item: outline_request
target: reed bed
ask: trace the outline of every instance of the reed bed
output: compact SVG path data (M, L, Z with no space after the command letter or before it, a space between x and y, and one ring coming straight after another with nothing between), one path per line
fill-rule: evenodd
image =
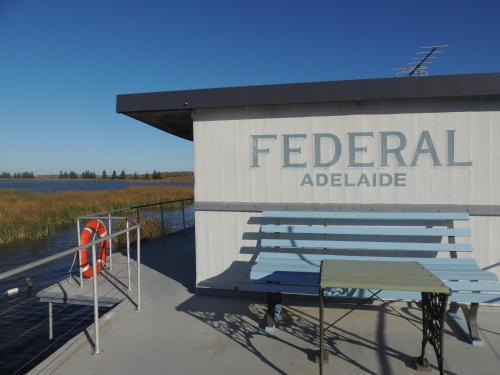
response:
M148 240L161 237L162 235L166 235L171 232L171 228L166 222L164 228L162 228L162 222L160 218L154 217L140 217L141 231L141 240ZM114 242L121 246L126 244L126 238L125 234L115 238ZM116 226L116 231L122 230L126 228L126 222L119 220ZM132 231L130 234L130 242L131 244L135 243L137 238L136 231Z
M55 233L55 228L62 224L74 223L77 217L82 215L162 201L193 198L193 187L163 186L133 186L121 190L103 191L72 191L49 193L43 193L6 189L0 189L0 244L8 244L20 239L39 239ZM155 220L149 220L143 229L145 237L156 231L161 230L161 222L155 224Z

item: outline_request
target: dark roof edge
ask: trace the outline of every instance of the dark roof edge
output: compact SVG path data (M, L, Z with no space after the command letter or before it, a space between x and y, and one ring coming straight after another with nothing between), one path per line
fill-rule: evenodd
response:
M216 88L117 95L116 108L117 113L160 111L171 111L233 107L258 106L358 101L414 99L457 97L500 96L500 73L484 73L419 77L388 78L334 81L283 84Z

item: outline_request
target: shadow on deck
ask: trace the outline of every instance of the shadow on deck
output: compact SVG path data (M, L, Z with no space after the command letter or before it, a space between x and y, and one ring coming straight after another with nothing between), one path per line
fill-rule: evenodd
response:
M232 373L245 374L318 374L315 356L318 346L318 309L314 301L286 301L281 321L274 335L268 335L260 327L265 311L264 299L256 297L249 298L200 295L193 294L195 289L195 256L194 229L169 236L166 240L151 241L144 244L142 260L144 265L143 297L144 308L140 313L122 308L103 330L102 339L103 354L89 358L89 346L82 343L56 365L51 365L49 359L38 367L36 373L72 373L129 374L166 372L180 374L202 373L207 375ZM328 374L418 374L413 368L413 357L419 354L421 335L419 331L421 311L415 304L393 303L385 306L369 305L356 311L327 333L328 348L331 353L330 364L324 368ZM500 317L494 309L480 312L481 333L485 342L485 347L473 347L457 337L450 327L446 325L444 351L446 374L497 374L500 358L500 332L497 327ZM324 320L332 322L352 306L330 303ZM429 352L428 357L436 373L436 363L433 353ZM402 319L392 309L399 311L407 319Z

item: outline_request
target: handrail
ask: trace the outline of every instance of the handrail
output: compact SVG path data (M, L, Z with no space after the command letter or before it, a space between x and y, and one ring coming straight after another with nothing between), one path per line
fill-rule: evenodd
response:
M84 216L80 216L79 219L109 219L110 217L108 216L100 216L86 215ZM130 218L126 216L112 216L111 215L111 219L118 220L122 220L129 219L130 221Z
M109 262L106 269L111 270L112 246L113 242L112 239L122 235L126 235L128 285L128 290L131 291L130 238L130 234L133 230L137 232L137 240L136 244L137 254L136 262L137 272L136 278L137 288L137 295L135 303L137 312L141 309L141 238L140 209L158 206L161 212L161 217L164 237L165 236L163 211L163 205L182 203L182 224L184 229L186 229L186 215L185 210L187 206L186 202L194 202L194 198L186 198L134 206L93 214L88 214L77 218L77 226L78 246L57 253L0 273L0 281L21 273L54 261L69 255L78 253L79 257L79 264L81 264L81 251L90 248L92 255L92 261L93 279L91 282L93 290L94 320L95 337L94 346L94 353L99 355L100 351L99 328L99 318L97 282L97 278L96 249L97 245L105 241L109 240ZM108 222L108 231L106 236L98 238L88 243L80 244L81 225L81 220L91 220L98 219ZM49 306L49 339L53 339L53 328L52 321L54 314L52 314L52 302L48 302ZM125 229L112 233L112 223L118 220L125 220ZM82 269L80 266L80 286L83 287L83 280ZM128 216L127 211L137 211ZM125 212L119 216L111 216L121 212Z
M137 252L137 294L136 309L138 312L141 308L141 253L140 224L127 217L116 218L121 219L126 221L126 228L111 234L111 228L109 234L87 243L63 251L29 263L4 272L0 273L0 281L15 275L40 266L51 262L71 254L79 253L83 250L91 247L92 259L92 269L93 275L92 279L93 288L94 326L95 332L94 351L95 355L100 353L99 327L99 312L97 284L97 258L96 245L108 240L111 245L112 239L121 235L126 234L127 240L127 256L128 278L128 290L131 290L130 273L130 232L136 230L137 232L137 240L136 244ZM49 302L49 339L53 339L53 325L52 302ZM83 286L82 269L80 265L80 286ZM109 213L107 217L111 226L111 220L115 218ZM78 227L78 234L80 234L80 218L77 219ZM98 217L87 216L85 218L96 218ZM110 249L110 259L111 257L111 247ZM129 226L132 221L133 225ZM80 236L78 236L80 244ZM81 265L81 258L79 258Z
M133 209L150 207L158 205L173 203L190 201L194 201L194 199L177 199L179 200L163 201L159 201L161 202L147 204L135 206L130 207L129 209L133 210Z
M159 202L133 206L122 208L117 209L103 212L99 212L91 214L85 215L88 217L102 216L106 215L106 219L108 217L107 215L119 212L130 210L134 210L142 208L155 206L157 205L173 203L194 201L194 198L185 198L183 199L171 200L163 201L159 201Z
M80 246L74 247L69 249L35 261L29 263L4 272L0 273L0 281L7 278L26 271L51 262L58 259L68 255L87 248L98 244L106 240L111 239L118 236L139 228L141 224L136 224L129 228L130 229L125 229L106 236L85 244Z

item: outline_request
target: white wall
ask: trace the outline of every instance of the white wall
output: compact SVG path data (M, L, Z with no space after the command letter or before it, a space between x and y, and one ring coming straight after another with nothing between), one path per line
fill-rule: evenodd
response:
M371 203L499 205L500 161L500 106L496 104L451 101L439 102L422 102L378 103L358 105L318 105L265 108L249 108L197 111L194 116L195 171L195 199L199 202ZM258 230L258 225L247 224L250 217L256 214L200 211L196 213L197 267L197 284L223 288L244 288L248 283L250 260L255 253L255 240L242 238ZM411 162L421 131L429 131L442 165L447 163L447 130L455 130L455 158L459 161L472 161L472 166L434 166L430 157L422 153L416 166L398 166L394 158L389 155L389 167L380 167L380 131L401 131L406 135L407 147L401 152L407 164ZM319 173L339 173L347 173L355 181L361 173L405 173L407 186L368 187L364 186L341 187L300 185L307 172L313 177ZM474 218L472 227L475 256L483 268L500 262L500 218ZM313 137L314 133L335 133L342 141L342 156L337 164L328 168L313 168ZM374 138L358 139L359 146L367 145L367 153L357 153L357 161L373 161L375 165L369 168L348 168L348 132L374 132ZM307 134L306 140L291 140L290 147L301 147L301 153L291 155L293 162L307 162L307 168L283 168L282 134ZM277 140L258 140L260 148L269 148L269 154L259 153L259 168L252 167L251 135L276 134ZM325 158L333 153L333 147L324 147ZM500 267L492 269L500 274Z

